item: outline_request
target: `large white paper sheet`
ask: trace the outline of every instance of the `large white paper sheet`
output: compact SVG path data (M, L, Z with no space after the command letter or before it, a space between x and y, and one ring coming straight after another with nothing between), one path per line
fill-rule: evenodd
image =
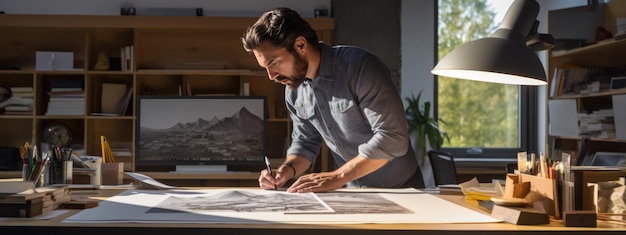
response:
M108 223L131 222L154 223L233 223L261 224L282 223L309 224L351 224L374 223L476 223L499 222L502 221L415 189L381 190L340 190L332 193L304 194L295 194L306 198L276 199L281 203L293 200L299 203L306 202L312 208L303 208L292 210L277 207L273 208L277 201L262 202L256 199L243 199L238 203L233 203L224 210L216 209L219 201L195 205L199 198L207 198L223 195L248 194L268 198L278 198L290 194L285 192L255 189L221 189L199 190L128 190L101 203L98 207L87 209L65 219L63 223ZM189 199L187 205L179 204L179 209L171 209L176 201L183 203L185 198ZM310 198L319 198L326 202L313 203ZM330 210L320 209L319 205L330 206Z

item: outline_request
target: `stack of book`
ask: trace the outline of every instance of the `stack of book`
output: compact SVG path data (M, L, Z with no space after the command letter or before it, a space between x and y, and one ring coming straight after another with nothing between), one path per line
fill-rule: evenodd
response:
M613 109L599 109L601 110L596 110L590 113L578 113L579 125L579 134L583 136L587 136L599 138L616 138L616 131L614 123L614 113Z
M65 203L71 201L70 190L70 186L63 184L58 184L54 185L51 185L43 187L36 188L36 192L44 194L43 201L42 209L42 213L46 213L59 208Z
M16 182L0 182L0 217L25 217L29 218L43 214L43 208L45 193L36 192L33 182L25 181L20 181Z
M80 80L51 80L50 82L51 88L49 93L50 97L47 110L46 115L58 115L67 116L84 115L85 111L85 96L82 81Z
M32 106L33 102L33 87L11 87L11 97L7 100L0 103L0 108L4 108L4 114L9 115L33 115L33 110Z

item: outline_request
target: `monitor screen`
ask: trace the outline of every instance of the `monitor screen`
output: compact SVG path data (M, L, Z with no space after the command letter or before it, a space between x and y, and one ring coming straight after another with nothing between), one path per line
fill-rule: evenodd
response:
M173 167L184 165L219 165L228 166L229 170L241 166L263 166L263 160L266 153L266 124L267 110L265 97L245 96L137 96L136 138L136 155L135 164L136 168L144 170L150 166Z

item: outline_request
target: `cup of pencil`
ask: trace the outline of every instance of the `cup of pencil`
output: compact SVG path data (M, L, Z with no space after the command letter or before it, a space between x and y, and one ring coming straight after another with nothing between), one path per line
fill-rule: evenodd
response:
M20 147L20 153L23 160L22 171L22 181L31 181L37 186L43 186L45 181L47 167L49 158L47 153L40 155L35 144L31 146L28 142L26 144Z

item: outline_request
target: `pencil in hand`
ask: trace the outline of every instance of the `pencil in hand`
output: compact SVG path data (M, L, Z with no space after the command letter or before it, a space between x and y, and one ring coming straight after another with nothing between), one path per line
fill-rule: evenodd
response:
M266 166L266 168L269 174L273 177L271 167L270 162L267 156L264 157L264 158ZM278 190L277 186L275 184L273 189Z

